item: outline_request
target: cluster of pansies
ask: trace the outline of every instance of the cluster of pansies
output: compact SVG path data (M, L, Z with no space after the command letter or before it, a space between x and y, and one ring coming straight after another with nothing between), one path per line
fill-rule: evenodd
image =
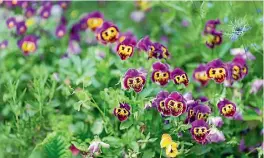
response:
M206 86L211 78L213 80L217 83L223 83L225 82L229 84L227 85L232 85L233 82L238 81L244 78L248 73L248 68L246 62L246 60L240 55L238 55L234 57L234 59L230 62L225 63L220 59L216 59L206 64L201 64L194 70L193 75L193 79L198 82L201 83L202 86Z
M115 46L115 51L121 60L126 60L132 57L136 49L146 53L148 58L163 59L170 59L171 55L167 47L160 43L151 41L148 35L138 41L135 35L131 32L121 32L117 25L110 21L106 20L103 14L98 11L88 13L83 16L67 30L67 19L62 15L55 30L55 34L57 38L62 38L69 32L69 42L67 54L73 54L80 53L81 49L79 45L81 38L80 33L88 30L93 33L94 37L98 43L108 46ZM209 99L205 97L201 97L195 100L191 100L187 98L179 92L175 91L171 93L162 89L152 101L151 107L156 108L162 117L177 117L186 115L185 124L191 124L190 132L194 140L199 143L203 144L224 141L225 139L224 134L215 127L222 127L223 122L221 117L211 117L213 108L210 106ZM192 75L193 79L198 82L205 87L211 79L220 84L225 82L229 85L244 78L248 73L248 69L246 59L241 55L236 55L232 61L224 63L221 59L216 59L205 64L200 64L194 71ZM177 85L181 85L188 86L189 82L189 78L186 72L180 68L171 69L169 64L158 61L152 64L152 71L150 77L152 82L163 87L167 85L170 81ZM17 43L25 56L35 52L38 47L37 42L39 38L35 35L27 35L27 27L25 21L14 17L11 17L6 20L6 24L9 29L15 29L20 38ZM8 1L4 4L11 8L17 6L23 8L25 18L29 18L37 14L44 19L48 19L51 15L53 1L42 2L38 11L36 7L36 2ZM131 90L137 93L142 92L147 81L147 72L142 69L136 69L130 68L124 75L122 79L122 88L125 90ZM202 33L206 42L206 46L213 49L217 45L222 44L222 32L215 29L220 24L220 20L208 20ZM235 119L236 115L240 115L236 104L225 98L221 98L218 102L216 106L222 116ZM174 142L169 134L163 134L160 144L162 148L166 148L166 155L169 157L176 157L179 153L177 147L179 146ZM126 121L131 114L131 106L127 103L119 103L118 107L114 108L113 115L120 121ZM64 10L68 8L69 2L60 1L56 3ZM0 49L6 48L9 41L2 41L0 44ZM88 149L95 152L98 147L92 147ZM144 6L143 4L139 3L139 6ZM145 12L148 8L144 7Z
M52 8L58 6L60 6L63 10L67 9L70 3L69 1L61 1L57 2L47 1L38 2L22 1L13 0L11 1L5 1L0 5L3 5L11 10L12 9L21 8L24 15L22 16L17 16L9 17L6 21L7 28L11 30L12 32L13 28L16 32L16 35L20 37L17 43L18 47L20 48L24 55L28 55L35 52L37 49L38 41L39 37L37 35L31 34L28 33L28 24L29 26L32 20L31 18L35 16L35 17L40 19L36 21L45 20L46 20L51 16ZM66 21L65 17L60 18L62 19L57 28L56 29L56 33L55 31L56 36L60 38L64 36L66 32Z
M221 31L217 31L216 29L217 25L221 24L219 19L216 20L208 20L204 28L204 30L202 34L205 40L205 43L207 47L213 49L216 45L220 45L222 42L222 35L223 35Z

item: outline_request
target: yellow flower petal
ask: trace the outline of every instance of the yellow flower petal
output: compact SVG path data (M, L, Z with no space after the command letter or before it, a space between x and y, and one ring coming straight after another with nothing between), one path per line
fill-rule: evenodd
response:
M162 137L160 144L161 148L163 148L167 146L172 143L172 139L170 135L168 134L163 134Z
M168 157L172 157L172 158L176 157L179 153L177 148L178 146L178 144L174 142L173 142L167 146L166 149L166 154Z

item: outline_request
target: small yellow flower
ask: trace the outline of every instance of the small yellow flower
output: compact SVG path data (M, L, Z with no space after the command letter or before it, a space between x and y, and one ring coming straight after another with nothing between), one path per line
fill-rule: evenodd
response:
M34 18L29 18L31 19L26 20L26 26L29 27L30 27L36 23Z
M172 158L176 157L179 153L177 148L178 146L179 145L175 142L171 142L171 144L169 144L166 148L166 155L171 158Z
M168 134L163 134L162 137L160 144L161 148L165 148L166 147L170 144L172 143L172 139L170 135Z

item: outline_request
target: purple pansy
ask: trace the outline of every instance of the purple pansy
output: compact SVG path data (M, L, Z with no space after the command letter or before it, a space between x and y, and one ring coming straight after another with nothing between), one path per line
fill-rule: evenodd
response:
M195 119L196 114L194 112L194 107L198 106L199 105L197 101L194 101L194 102L187 104L187 111L186 109L187 113L187 116L184 122L186 124L191 123L196 120Z
M16 26L16 21L15 17L11 17L7 19L6 22L7 25L9 29L14 28L12 27Z
M223 36L222 32L213 31L210 35L207 35L207 39L205 44L206 44L207 47L213 49L216 45L220 45L222 42L222 34Z
M192 137L195 141L201 144L205 144L207 142L206 138L210 131L208 124L203 120L197 120L193 122L192 123L192 127L190 131L191 131Z
M52 4L51 6L48 2L47 4L43 5L40 12L40 16L44 19L48 19L50 17L51 13Z
M248 67L246 63L246 60L240 55L239 55L235 56L235 57L232 61L232 63L236 64L240 66L241 76L242 80L248 73Z
M117 26L110 22L106 21L105 21L101 27L96 30L97 38L97 40L104 44L111 43L113 43L117 41L119 37L119 30Z
M8 42L9 41L5 40L1 42L0 43L0 49L4 49L7 48L8 44Z
M170 78L169 64L168 66L168 64L164 64L160 62L155 62L152 66L153 72L152 70L151 80L157 84L162 85L160 86L164 86L169 82Z
M162 92L159 92L153 102L153 104L162 115L163 116L169 116L171 113L169 109L165 106L165 101L168 96L169 96L169 92L165 91L160 91Z
M217 106L221 114L226 117L233 117L236 112L236 105L232 102L226 99L224 99L220 101L217 103Z
M187 106L184 98L180 93L176 92L172 92L165 100L165 105L169 110L170 108L171 114L172 115L177 117L178 116L179 116L185 112L187 108Z
M119 103L119 107L115 108L113 112L115 116L120 120L118 121L122 121L120 122L127 120L127 119L130 115L130 105L126 103Z
M183 70L180 68L175 68L170 74L171 80L175 81L174 82L174 84L185 84L183 85L188 86L189 82L188 76L187 75L184 70Z
M163 45L159 43L155 43L151 42L151 41L148 36L143 37L145 38L140 39L137 45L138 48L142 51L146 52L148 54L148 58L152 58L153 57L157 59L161 59L164 58L166 59L170 57L170 53L169 53L167 48Z
M66 26L62 24L61 24L57 26L55 32L55 33L58 38L62 38L66 33Z
M135 47L136 45L136 38L133 36L129 37L125 37L125 39L117 45L116 50L117 53L121 59L121 60L125 60L132 56L133 56Z
M24 12L25 17L29 18L33 16L36 12L36 10L32 7L27 7Z
M213 33L216 29L216 26L220 24L220 20L218 19L216 20L208 20L206 23L204 30L204 34L209 34Z
M16 30L17 34L21 35L26 33L27 29L27 27L25 23L25 21L20 21L22 22L17 22L16 26Z
M194 107L193 109L194 111L196 121L197 120L202 120L207 121L207 119L209 115L211 112L211 110L209 106L201 104L198 104L200 105Z
M136 92L138 93L141 92L146 82L146 73L143 72L135 69L129 69L125 74L123 80L123 87L125 90L132 89Z
M37 49L37 43L38 37L37 37L34 35L28 35L22 38L22 39L18 41L18 45L21 50L22 50L24 55L29 55L31 53L35 52Z
M222 59L216 59L212 61L207 64L207 72L206 72L208 77L218 83L223 83L227 77L228 73L226 66L221 60Z
M206 72L207 68L208 67L204 64L200 64L194 71L192 76L194 80L200 82L202 86L206 86L208 84L209 80L209 79Z

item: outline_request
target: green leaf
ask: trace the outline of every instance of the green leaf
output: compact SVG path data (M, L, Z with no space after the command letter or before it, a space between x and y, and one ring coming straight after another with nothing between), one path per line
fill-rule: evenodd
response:
M123 122L121 122L120 126L120 130L128 129L132 124L133 126L133 124L132 120L128 119L130 120L127 120Z
M155 156L155 152L149 149L149 150L144 151L142 158L153 158Z

